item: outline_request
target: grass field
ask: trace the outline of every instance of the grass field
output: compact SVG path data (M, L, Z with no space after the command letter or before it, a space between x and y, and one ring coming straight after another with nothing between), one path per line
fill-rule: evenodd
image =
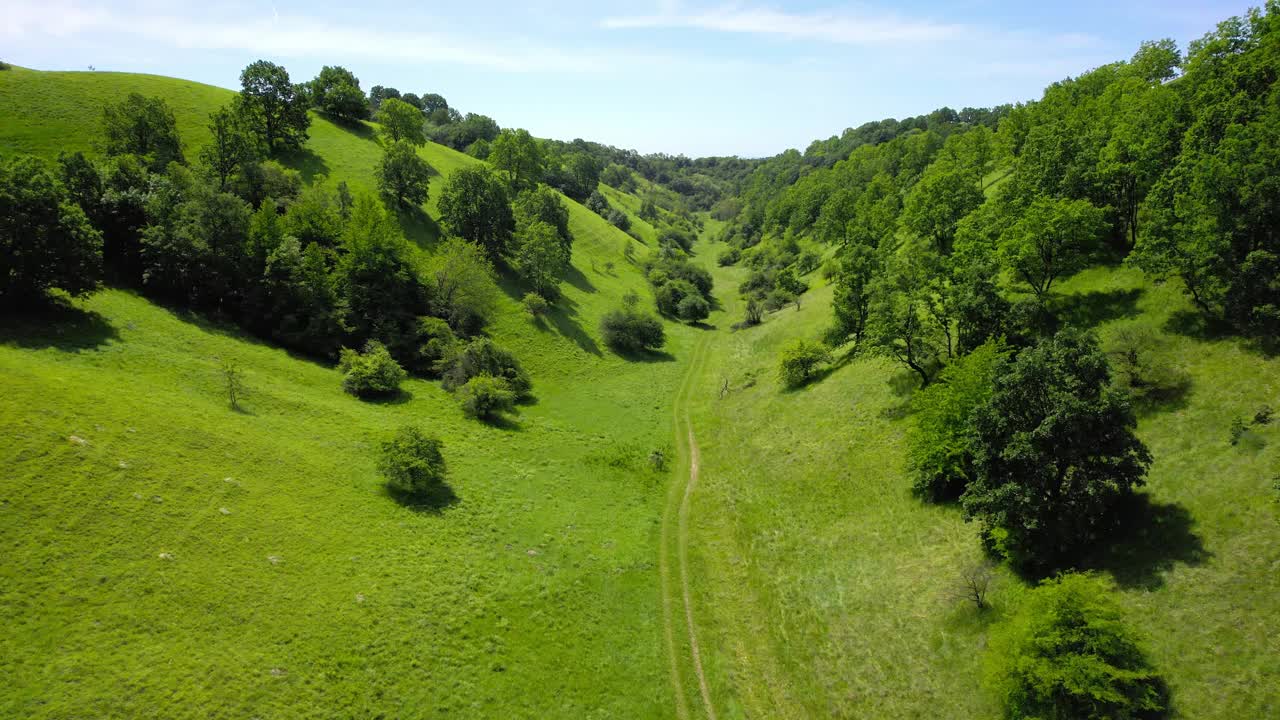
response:
M654 228L636 218L638 198L606 188L608 201L631 214L639 242L570 202L575 258L558 311L536 325L517 306L523 289L511 278L492 334L531 370L537 399L504 428L469 422L438 384L411 380L400 403L363 403L343 394L335 370L119 290L106 290L52 316L0 319L0 621L0 717L206 717L933 718L992 718L997 706L978 690L987 629L1018 606L1027 585L1001 570L985 614L953 596L960 569L980 556L975 530L955 508L924 505L909 495L903 457L914 378L885 359L840 356L829 372L803 390L781 391L775 376L776 353L792 337L817 337L829 321L831 290L815 274L801 304L767 315L763 326L732 332L743 311L735 289L746 269L716 267L720 224L709 219L693 258L715 274L720 308L700 327L668 324L668 352L647 362L627 362L602 347L597 321L628 289L647 294L640 272L623 253L656 242ZM1158 333L1161 355L1190 375L1186 392L1140 407L1139 433L1156 457L1127 541L1093 563L1116 581L1125 612L1172 688L1176 717L1224 719L1280 717L1280 449L1280 423L1253 426L1235 446L1228 441L1231 421L1280 404L1280 360L1202 326L1175 285L1154 286L1130 268L1094 267L1055 290L1070 321L1109 335L1125 325L1143 324ZM1 76L0 150L55 156L59 150L91 149L99 104L131 90L168 97L193 158L207 112L230 98L229 91L165 78L107 73L41 73L16 69ZM378 439L411 421L443 438L452 494L427 507L404 507L383 493L374 465ZM286 160L307 178L369 189L378 148L370 125L340 126L315 116L307 149ZM227 410L215 368L228 356L244 366L249 393L242 414ZM439 236L434 197L400 223L425 258ZM442 177L473 158L430 144L420 151ZM675 458L668 472L655 471L646 459L655 447ZM690 489L690 427L700 455L698 483ZM708 705L696 677L706 674Z

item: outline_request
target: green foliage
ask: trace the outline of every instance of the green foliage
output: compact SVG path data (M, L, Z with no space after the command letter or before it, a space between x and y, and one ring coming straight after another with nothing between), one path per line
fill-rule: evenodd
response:
M505 185L488 168L481 166L469 166L458 169L449 178L439 198L439 210L443 223L450 232L483 248L494 263L505 254L514 229L515 220Z
M731 247L721 251L717 258L717 264L722 267L735 265L741 259L741 253L739 249L735 247Z
M1159 676L1154 672L1132 633L1125 625L1108 584L1092 576L1071 573L1044 582L1033 590L1017 614L995 629L987 653L987 685L1003 706L1005 717L1014 720L1049 718L1103 718L1119 720L1138 720L1163 717L1168 708L1167 693Z
M509 186L515 190L520 190L534 186L542 180L546 159L540 144L525 129L503 130L492 143L488 160L493 167L506 174Z
M107 105L103 110L103 149L107 155L135 155L143 159L152 171L162 171L170 162L185 163L174 115L164 99L157 97L147 98L136 92L130 94L120 103Z
M377 470L383 475L389 490L407 495L424 495L444 484L447 476L447 469L442 452L443 443L437 438L429 436L419 427L412 425L401 426L391 437L382 441Z
M435 317L426 316L418 318L416 338L416 349L409 367L416 374L429 377L438 376L451 366L460 349L460 344L453 330L445 320Z
M532 317L536 318L540 317L548 312L550 305L546 299L541 295L535 292L525 293L521 303L526 312Z
M406 142L415 147L423 145L426 140L424 133L424 119L420 109L400 99L391 98L384 101L380 106L375 119L380 125L385 138L392 143Z
M999 252L1003 263L1014 271L1040 298L1047 293L1056 279L1080 269L1096 246L1106 227L1104 211L1083 200L1036 199L1022 214L1020 218L1001 234Z
M518 247L516 258L521 276L527 280L538 294L549 300L557 298L559 280L569 267L569 252L553 225L539 220L517 232L516 239Z
M486 373L471 378L457 390L457 396L463 410L469 417L485 420L492 420L504 413L514 409L516 396L506 379L491 376Z
M387 147L377 167L376 176L379 191L387 198L394 199L399 206L419 205L427 199L431 168L417 153L413 145L406 141L395 141Z
M941 502L957 500L975 474L975 431L973 420L978 410L986 404L992 395L996 371L1010 354L1003 344L988 342L946 368L940 374L937 381L911 397L915 421L907 435L907 457L913 490L916 494L931 501Z
M567 249L572 246L573 236L569 229L569 211L557 193L546 185L541 185L519 193L513 204L515 222L516 228L526 228L540 221L551 225L556 231Z
M407 375L382 343L370 340L365 346L363 352L357 352L348 348L342 348L337 368L343 375L342 388L350 394L363 398L383 397L396 394Z
M696 322L705 319L710 315L711 307L709 302L700 294L689 294L680 300L676 310L676 315L681 319L690 322Z
M362 120L369 115L369 102L360 87L359 79L348 70L340 66L324 66L315 79L309 84L308 91L312 105L332 116L349 120Z
M629 353L637 353L643 351L655 351L661 349L665 343L665 332L661 323L656 317L632 307L610 311L602 317L600 326L601 334L606 344L620 352Z
M199 154L200 161L217 181L219 190L226 190L229 182L247 165L256 162L258 158L258 150L256 141L243 120L243 115L236 111L234 107L223 107L209 115L209 123L208 127L211 137L211 142L201 148Z
M959 221L983 202L984 196L977 186L977 179L980 175L939 162L931 165L903 202L902 222L907 228L921 237L931 240L939 253L950 254Z
M453 237L443 243L427 265L427 282L431 284L433 298L453 328L462 334L476 334L492 319L498 308L501 292L496 283L493 267L479 247Z
M1117 504L1142 483L1152 455L1134 433L1136 421L1125 393L1111 385L1108 361L1093 336L1068 329L1020 353L1015 360L997 368L994 392L973 418L977 471L962 499L967 515L981 519L993 546L1021 567L1035 571L1069 566L1080 561L1084 553L1108 538L1118 525Z
M468 383L471 379L483 375L503 380L518 401L530 397L531 383L529 376L513 354L486 338L480 338L470 342L457 356L452 364L444 373L442 378L445 389L452 391Z
M841 253L831 282L834 287L832 307L835 322L827 334L828 341L833 345L841 345L851 339L856 343L861 344L867 329L871 311L875 278L881 267L880 261L874 249L859 243L854 243L846 246Z
M797 388L809 382L818 367L831 361L830 351L825 345L801 338L797 338L783 347L779 354L778 369L778 377L786 388Z
M73 295L84 295L96 288L102 273L102 236L90 223L83 210L73 202L54 172L42 161L29 155L0 160L0 305L13 306L40 299L46 290L56 287Z
M930 256L920 253L894 255L872 288L866 330L867 338L876 349L894 358L919 376L926 387L940 368L949 345L949 324L936 313L938 297L932 284Z
M626 213L619 209L613 207L609 212L606 218L610 224L626 233L630 229L631 225L630 217Z
M307 97L301 86L291 84L288 72L281 66L262 59L247 66L242 72L240 77L242 88L238 107L244 121L258 136L269 151L300 148L306 140L310 121L307 111Z

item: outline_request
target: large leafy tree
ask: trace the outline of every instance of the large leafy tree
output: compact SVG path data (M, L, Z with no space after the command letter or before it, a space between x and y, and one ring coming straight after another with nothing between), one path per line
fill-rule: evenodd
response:
M97 287L102 268L102 239L79 206L73 202L54 172L36 157L22 156L0 161L0 305L10 307L40 299L46 290L56 287L74 295L86 294Z
M1104 211L1085 200L1071 200L1040 198L1031 203L1016 222L1001 234L999 251L1003 263L1010 268L1041 298L1047 294L1055 281L1065 275L1080 269L1097 245L1107 226Z
M1067 329L1027 350L997 370L992 398L973 416L977 473L962 498L967 515L980 519L993 546L1024 568L1042 570L1068 566L1080 560L1082 553L1103 539L1117 526L1116 504L1142 483L1152 456L1134 433L1136 421L1125 394L1111 383L1107 358L1091 335Z
M938 162L929 167L904 201L902 219L905 226L919 236L931 240L939 253L950 254L959 221L983 202L984 196L976 183L979 176L967 169L956 167L952 163Z
M529 134L525 129L502 131L492 143L488 161L496 168L506 173L510 187L518 190L533 186L541 181L546 160L540 143Z
M901 363L919 376L923 385L927 386L941 367L947 348L947 337L940 332L941 327L932 315L930 304L934 299L930 262L922 251L893 255L874 284L866 333L873 346Z
M376 119L381 125L385 137L394 143L404 141L416 146L422 146L426 140L424 133L424 119L421 109L398 98L388 98L381 103Z
M546 222L554 227L563 244L568 248L572 245L573 237L569 229L569 211L560 198L559 194L546 185L540 185L534 188L520 193L514 203L514 211L516 226L521 228L529 226L538 221Z
M243 115L231 107L224 107L210 114L210 121L208 126L211 136L211 141L200 150L200 161L217 182L219 190L225 190L233 177L247 164L256 161L258 157L257 143L243 121Z
M406 141L397 141L387 147L376 169L378 189L386 197L393 199L401 206L419 205L427 199L429 183L430 167L418 154L413 145Z
M558 284L560 278L568 268L570 259L568 250L562 241L554 226L539 220L519 230L516 236L518 246L517 259L520 273L532 286L535 292L547 300L554 300L558 295Z
M831 281L834 288L832 305L834 317L834 323L828 334L827 340L835 346L851 340L860 345L865 336L871 311L876 278L880 271L881 261L874 249L858 242L848 246L843 250L838 261L837 270Z
M369 102L360 87L359 79L350 71L340 66L324 66L319 74L309 85L311 104L332 116L349 120L366 118L369 113Z
M241 74L241 108L246 120L270 151L299 148L306 140L310 119L307 113L306 93L302 87L291 83L287 70L282 66L261 59L246 67Z
M493 262L499 261L505 253L514 229L514 217L505 184L489 169L482 165L457 169L449 178L440 194L439 209L443 222L450 232L483 248Z
M142 157L152 171L161 171L171 162L185 162L173 112L163 98L149 98L135 92L129 94L121 103L105 105L103 112L103 148L107 155L121 155L130 154Z

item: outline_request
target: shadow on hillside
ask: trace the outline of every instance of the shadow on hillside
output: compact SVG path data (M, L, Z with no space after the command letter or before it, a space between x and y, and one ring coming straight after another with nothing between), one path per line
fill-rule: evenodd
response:
M642 362L646 363L669 362L675 361L675 356L668 352L661 350L624 351L615 348L613 351L617 356L629 362Z
M305 148L279 153L275 158L284 166L299 172L304 182L308 185L312 184L320 177L327 177L331 170L322 157L309 148Z
M1177 377L1168 385L1147 390L1142 396L1133 398L1131 402L1135 413L1142 417L1162 413L1173 412L1185 409L1189 404L1188 398L1192 385L1192 380L1189 374Z
M585 352L598 356L603 354L593 338L585 331L578 319L578 303L562 294L534 324L539 330L545 332L552 331L572 341ZM507 267L499 271L498 284L506 295L517 302L521 302L527 290L516 274Z
M376 133L374 128L362 121L339 117L320 112L319 114L335 126L356 137L363 140L372 141L376 140Z
M1094 327L1102 323L1122 318L1132 318L1141 314L1137 304L1143 292L1140 288L1101 290L1056 297L1055 312L1063 324L1081 328Z
M851 350L835 358L833 362L828 363L821 368L815 371L801 384L793 387L783 386L781 392L785 394L795 393L822 382L831 375L849 364L856 356L855 351Z
M1280 355L1280 340L1273 341L1245 336L1223 320L1209 316L1198 310L1184 308L1171 313L1163 329L1168 332L1204 342L1237 339L1243 340L1241 347L1270 359Z
M95 311L77 307L64 297L52 297L48 304L19 312L6 312L0 315L0 344L11 345L28 349L54 348L68 352L75 352L95 349L119 339L118 330L103 316Z
M374 405L381 405L392 406L405 404L411 401L414 397L413 392L399 388L396 392L383 395L359 398L363 402Z
M433 251L443 235L440 227L436 220L424 211L420 206L400 207L395 210L395 217L405 238L422 250Z
M575 288L585 293L594 293L598 290L583 273L575 266L571 264L563 280Z
M416 512L437 514L461 501L450 485L446 483L442 483L423 493L405 493L383 486L384 494L405 508Z
M1109 572L1121 587L1153 590L1164 586L1166 573L1177 564L1200 565L1212 556L1194 530L1195 519L1183 505L1156 502L1146 493L1136 493L1120 508L1123 529L1094 556L1086 559L1084 567Z

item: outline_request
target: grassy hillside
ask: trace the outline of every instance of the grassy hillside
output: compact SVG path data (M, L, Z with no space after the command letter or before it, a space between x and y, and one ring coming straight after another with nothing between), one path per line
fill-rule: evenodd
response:
M569 203L576 244L563 299L546 321L532 322L517 305L524 288L511 279L492 335L517 354L533 376L536 401L505 428L465 420L453 399L434 383L411 381L404 402L370 405L343 394L336 371L121 291L104 291L53 318L4 319L0 334L0 455L6 467L0 523L7 545L0 564L0 613L10 630L0 641L0 673L13 679L0 694L0 715L32 717L236 717L259 716L655 717L671 712L662 646L654 550L664 475L649 468L648 453L671 444L671 399L681 378L694 330L671 325L667 355L650 362L627 362L602 347L598 320L628 289L646 293L644 280L622 251L634 241L576 203ZM224 90L164 78L106 73L45 73L17 70L1 74L0 150L55 156L59 150L91 150L101 102L132 90L166 97L175 111L189 158L205 139L204 117L232 95ZM382 492L374 465L377 442L394 428L411 421L442 437L454 495L432 507L404 508ZM315 116L305 151L286 160L308 179L370 187L378 150L370 125L351 129ZM235 357L247 371L246 413L227 411L217 383L217 358ZM434 202L400 220L411 240L429 254L437 237ZM421 153L442 176L473 159L431 144ZM52 107L57 122L37 120Z
M999 709L977 691L987 627L1016 608L1027 584L1007 572L999 575L992 593L993 611L981 615L955 594L961 570L980 556L976 527L965 523L958 508L925 505L910 495L902 439L910 420L911 374L881 358L839 358L830 375L800 391L784 392L776 381L775 357L781 345L793 337L817 337L830 320L830 287L817 287L800 306L768 316L763 326L717 336L708 353L693 418L701 447L702 481L691 513L698 617L704 621L702 645L716 650L707 659L722 717L993 717ZM1254 426L1238 446L1228 442L1232 418L1248 420L1263 406L1280 407L1280 360L1260 354L1243 341L1206 334L1176 285L1153 286L1134 270L1102 267L1080 273L1059 289L1071 319L1106 336L1124 325L1152 326L1163 344L1159 352L1193 378L1188 391L1161 404L1140 405L1139 434L1154 454L1144 510L1129 517L1130 537L1093 564L1117 581L1128 619L1140 630L1155 664L1171 684L1178 718L1270 717L1280 711L1280 672L1274 639L1280 635L1280 550L1274 541L1280 521L1280 427ZM731 290L743 269L714 269L727 312L711 320L722 327L741 318ZM717 389L726 381L732 389L722 398Z

